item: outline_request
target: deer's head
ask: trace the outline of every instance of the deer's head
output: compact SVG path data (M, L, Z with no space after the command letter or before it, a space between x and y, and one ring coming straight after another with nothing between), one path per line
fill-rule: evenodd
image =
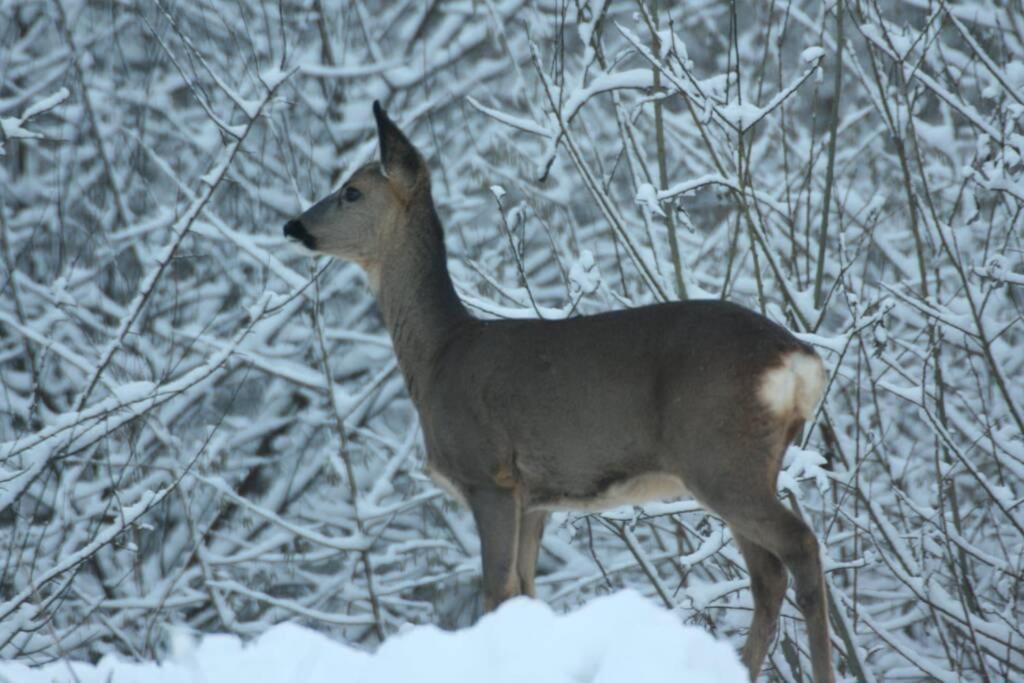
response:
M408 229L410 213L418 202L430 201L428 169L421 155L375 100L373 108L378 130L381 161L361 167L335 192L324 198L284 226L284 235L298 241L311 250L338 258L356 262L366 270L373 284L384 251L389 245L402 241L402 231Z

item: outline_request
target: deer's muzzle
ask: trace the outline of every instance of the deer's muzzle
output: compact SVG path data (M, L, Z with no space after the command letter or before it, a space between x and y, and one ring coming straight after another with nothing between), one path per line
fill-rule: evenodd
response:
M308 232L303 224L299 220L293 219L286 223L283 230L285 236L296 240L300 242L307 248L314 251L316 247L316 239Z

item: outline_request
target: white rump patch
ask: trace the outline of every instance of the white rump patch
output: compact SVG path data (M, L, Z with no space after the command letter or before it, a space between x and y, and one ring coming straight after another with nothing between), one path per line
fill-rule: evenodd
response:
M569 498L539 505L535 508L557 511L567 510L585 512L598 512L628 505L638 505L647 502L687 497L693 497L682 480L677 476L665 473L646 473L618 482L592 498Z
M764 405L773 413L781 418L798 417L805 420L812 417L814 410L824 393L827 377L823 362L817 355L799 351L794 351L784 356L782 364L767 371L763 376L759 391L759 396Z

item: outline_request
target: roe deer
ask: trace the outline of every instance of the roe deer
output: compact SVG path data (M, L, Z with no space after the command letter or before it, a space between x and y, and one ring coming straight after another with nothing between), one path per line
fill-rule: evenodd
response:
M822 397L827 377L820 356L784 328L742 306L715 300L675 302L561 320L478 320L469 314L458 297L448 273L442 227L432 199L429 173L423 158L377 102L373 103L382 161L359 168L345 185L284 226L284 233L314 251L357 262L367 273L423 429L430 475L472 509L481 542L485 604L489 610L511 596L534 593L535 567L547 511L562 509L594 510L666 497L691 496L726 521L748 566L754 603L753 621L741 655L753 680L758 674L775 633L786 588L786 569L794 577L796 602L807 623L814 682L833 681L826 599L818 542L808 525L778 501L775 484L785 450Z

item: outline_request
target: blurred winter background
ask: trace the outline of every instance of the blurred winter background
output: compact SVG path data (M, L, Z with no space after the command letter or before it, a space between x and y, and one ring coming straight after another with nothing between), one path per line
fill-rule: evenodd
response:
M827 398L780 477L780 496L807 516L824 542L838 671L849 680L1003 680L1024 676L1024 164L1024 4L1019 0L951 3L933 0L694 0L656 3L652 0L0 0L0 658L31 663L121 655L142 660L165 655L178 631L258 636L280 621L294 621L367 649L411 623L466 627L480 614L478 548L471 517L424 478L418 425L364 278L356 266L300 256L281 237L281 224L377 153L369 103L379 98L428 158L458 291L478 316L564 317L676 298L724 297L759 310L815 343L831 370ZM751 602L744 564L721 521L686 500L594 515L560 514L550 522L540 558L539 595L559 612L629 586L673 610L678 619L739 645L749 622ZM788 600L765 678L792 682L807 675L806 642L796 607Z

